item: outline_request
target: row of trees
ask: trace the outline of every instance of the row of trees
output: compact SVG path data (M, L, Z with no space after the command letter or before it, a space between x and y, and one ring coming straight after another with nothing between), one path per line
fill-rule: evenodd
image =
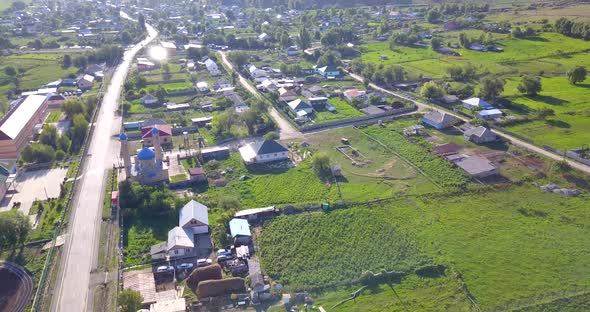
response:
M590 40L590 23L586 22L575 22L566 18L562 17L555 21L554 26L554 30L559 33L568 36L576 38L581 38L585 40Z
M391 84L400 82L404 81L406 77L406 73L403 68L399 65L395 64L391 64L387 65L381 64L376 65L370 62L366 63L359 59L354 59L350 64L350 68L352 72L359 74L378 84Z

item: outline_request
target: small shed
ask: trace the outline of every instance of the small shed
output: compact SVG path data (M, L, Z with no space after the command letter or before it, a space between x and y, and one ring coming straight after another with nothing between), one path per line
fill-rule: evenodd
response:
M230 220L229 224L231 237L234 239L234 244L239 245L247 245L251 243L251 234L248 221L244 219L239 219L235 218Z

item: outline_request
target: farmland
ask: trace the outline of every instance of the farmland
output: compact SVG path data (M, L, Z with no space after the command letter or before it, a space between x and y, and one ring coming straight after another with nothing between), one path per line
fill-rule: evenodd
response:
M306 287L313 285L309 281L328 283L347 278L362 270L379 266L379 257L372 254L375 247L367 246L367 241L375 242L377 246L385 246L382 238L392 235L399 238L395 244L406 241L414 252L394 255L395 262L387 262L389 266L402 268L426 260L444 265L460 274L482 310L516 307L578 294L590 286L586 278L590 264L585 256L588 243L588 217L584 208L588 203L588 197L570 198L543 192L535 188L514 186L495 188L464 195L426 195L394 201L362 210L355 208L323 214L279 218L264 227L260 239L262 268L280 281L288 281L290 285L303 285L300 276L307 274L303 268L318 275L304 279ZM359 247L370 260L359 264L362 269L355 271L341 265L338 259L357 259ZM393 234L374 236L373 227L380 228L386 225ZM371 226L355 228L365 216L373 219ZM366 295L365 304L382 297L381 293ZM418 286L415 292L401 298L409 300L423 292ZM336 301L328 292L325 300L332 302ZM335 272L328 263L333 263L341 269ZM340 216L347 216L347 224L341 224ZM354 310L352 302L343 311ZM380 248L381 253L396 249ZM339 256L327 261L336 252ZM357 241L356 235L366 238ZM342 246L350 247L341 251ZM426 306L419 310L429 310Z

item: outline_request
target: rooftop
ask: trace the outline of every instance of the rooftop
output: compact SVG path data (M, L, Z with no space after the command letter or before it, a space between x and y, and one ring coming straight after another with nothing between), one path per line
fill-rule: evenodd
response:
M241 236L251 236L251 234L248 221L244 219L233 219L229 222L230 232L232 237Z
M179 216L179 226L183 226L190 222L193 219L202 223L208 226L208 207L196 201L190 200L181 210Z
M22 131L27 123L30 121L46 100L46 96L42 95L29 95L18 107L11 112L8 112L6 117L0 122L0 137L5 136L11 139L16 138Z

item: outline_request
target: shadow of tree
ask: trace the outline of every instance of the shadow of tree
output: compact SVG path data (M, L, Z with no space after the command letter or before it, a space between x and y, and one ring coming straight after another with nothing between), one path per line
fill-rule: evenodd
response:
M570 124L561 120L556 120L550 119L552 120L546 120L546 123L551 126L561 128L570 128L571 126Z

